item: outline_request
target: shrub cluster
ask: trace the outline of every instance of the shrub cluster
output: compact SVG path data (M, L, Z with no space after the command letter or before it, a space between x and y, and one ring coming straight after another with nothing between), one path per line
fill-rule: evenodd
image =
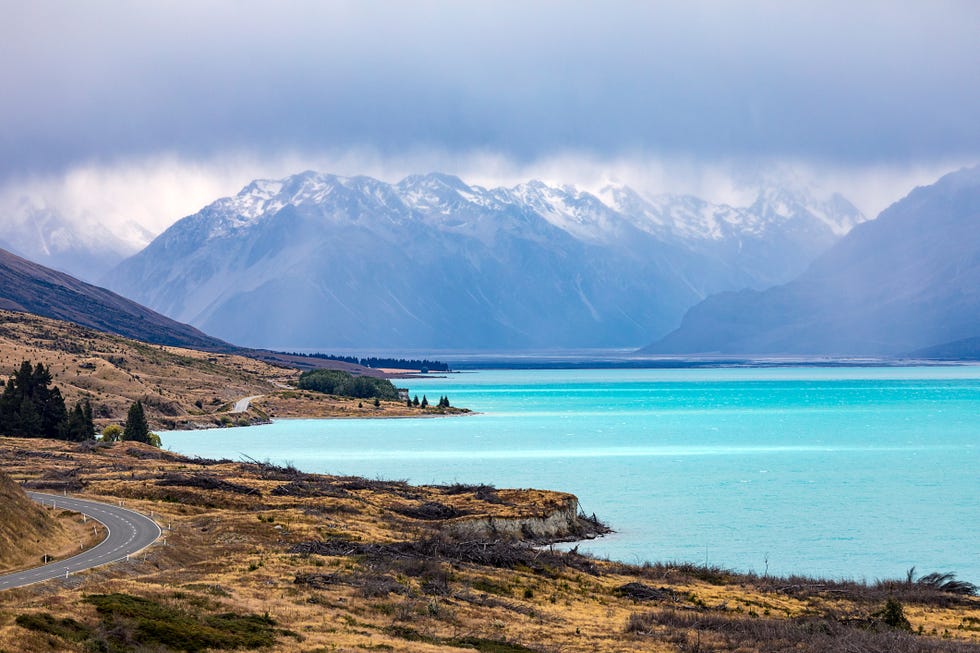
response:
M344 371L319 369L305 372L299 377L298 388L338 396L362 399L376 398L382 400L398 400L398 393L394 385L389 380L363 376L355 376Z

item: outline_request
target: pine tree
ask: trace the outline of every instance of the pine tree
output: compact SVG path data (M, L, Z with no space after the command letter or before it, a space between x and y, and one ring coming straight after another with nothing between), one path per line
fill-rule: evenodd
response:
M85 398L83 406L83 415L85 422L86 429L85 432L85 439L95 439L96 433L93 416L93 410L89 400Z
M80 402L76 403L74 407L68 416L64 437L68 440L77 442L94 439L95 435L94 425L92 421L92 413L90 403L86 399L84 403Z
M43 437L52 438L63 438L69 417L64 400L58 387L49 390L46 386L38 386L35 391L36 395L35 404L40 404L41 432Z
M419 400L417 395L415 395L413 400L412 402L414 407L418 407L420 404Z
M422 408L426 408L428 406L428 402L426 397L424 394L423 397L422 401L420 405Z
M141 401L136 401L130 407L127 418L122 439L126 441L135 441L147 443L151 441L149 436L150 434L148 425L143 407Z
M64 436L66 440L75 442L82 441L84 438L85 425L84 420L84 413L79 403L76 404L73 409L69 412L67 424Z
M58 388L49 388L52 378L49 370L39 363L35 368L30 361L23 361L20 367L6 382L0 401L0 433L24 437L41 437L58 438L63 437L68 417L63 398Z
M29 400L25 400L21 404L17 417L15 425L15 435L20 435L24 437L40 437L42 421L33 402Z

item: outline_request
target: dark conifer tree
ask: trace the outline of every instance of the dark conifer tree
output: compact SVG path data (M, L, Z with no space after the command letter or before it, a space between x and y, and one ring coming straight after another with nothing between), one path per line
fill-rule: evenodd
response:
M95 438L95 432L90 404L86 399L84 403L78 402L68 416L65 432L65 439L78 442Z
M46 386L39 386L36 390L35 403L40 404L41 424L41 432L43 437L52 438L63 438L68 420L68 412L63 398L60 391L57 387L49 390Z
M130 407L127 418L122 439L128 441L134 441L150 443L150 435L149 427L141 401L136 401Z
M423 397L422 401L420 405L422 408L426 408L428 406L428 402L426 397L424 394Z
M24 361L21 365L7 381L0 399L0 433L24 437L41 437L58 438L63 437L68 417L63 398L59 389L49 387L52 379L50 371L40 364L35 367L28 361Z
M0 434L12 434L14 430L15 415L19 408L15 401L14 397L15 389L13 377L9 377L4 386L3 392L0 395Z
M29 400L21 401L20 408L18 412L13 434L25 437L41 437L41 431L42 421L33 402Z
M67 424L64 436L65 440L77 442L84 440L85 423L84 422L84 414L80 404L76 403L73 409L69 412Z
M86 435L85 439L95 439L96 433L93 416L93 410L89 400L85 398L83 405L83 415L85 420L86 430Z

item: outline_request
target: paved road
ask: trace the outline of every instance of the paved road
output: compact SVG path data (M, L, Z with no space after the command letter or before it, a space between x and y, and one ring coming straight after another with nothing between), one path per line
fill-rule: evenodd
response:
M246 397L238 400L230 412L233 413L241 413L246 412L249 408L251 401L259 398L265 395L255 395L257 396Z
M95 567L123 560L147 547L159 538L162 532L159 526L151 519L139 513L117 506L99 502L55 495L27 492L28 496L38 502L49 506L53 501L56 507L81 513L103 524L109 532L108 536L96 546L73 557L39 567L0 576L0 590L24 586L55 578L65 578L67 573L72 574Z

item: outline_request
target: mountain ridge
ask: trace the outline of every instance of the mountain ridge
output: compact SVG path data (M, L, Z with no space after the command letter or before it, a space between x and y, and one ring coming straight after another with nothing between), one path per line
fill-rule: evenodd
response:
M277 180L254 180L234 196L220 199L174 224L140 253L121 263L104 281L114 289L161 312L232 341L255 347L504 347L634 345L675 326L685 308L718 288L767 285L837 236L802 204L759 220L757 233L737 232L737 222L747 214L728 207L728 226L738 237L707 238L689 234L677 236L609 206L596 195L567 186L551 186L535 180L509 188L483 188L442 173L409 176L392 185L366 176L347 177L309 171ZM843 222L857 223L864 217L853 206L837 215ZM764 245L774 232L778 248ZM649 202L633 192L632 202ZM650 216L659 209L647 203ZM781 240L781 225L790 224Z
M980 332L980 296L977 291L980 272L980 166L949 173L930 186L919 187L881 213L876 220L860 224L792 281L766 290L718 293L690 309L678 329L643 350L648 353L718 353L869 354L899 355L974 337Z
M231 351L235 346L207 335L195 328L175 321L108 290L85 282L0 249L0 309L37 314L46 317L73 322L83 326L156 344L179 346L218 351Z

